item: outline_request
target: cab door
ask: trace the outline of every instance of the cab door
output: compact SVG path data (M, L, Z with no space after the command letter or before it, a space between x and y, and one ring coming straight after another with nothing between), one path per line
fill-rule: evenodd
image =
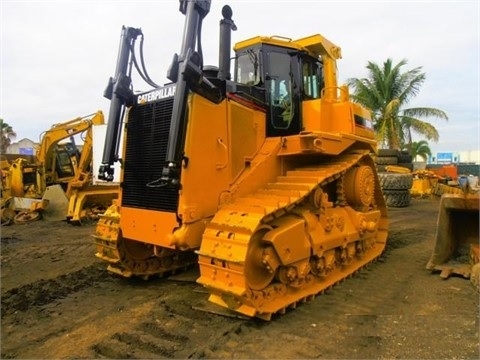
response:
M286 49L271 47L265 47L264 51L265 61L264 59L265 82L267 106L267 137L292 135L299 133L301 128L300 117L300 98L297 73L298 67L297 57L288 53Z

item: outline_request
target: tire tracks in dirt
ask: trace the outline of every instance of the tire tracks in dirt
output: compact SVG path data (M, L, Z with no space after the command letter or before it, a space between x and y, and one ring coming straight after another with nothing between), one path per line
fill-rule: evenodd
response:
M50 280L41 280L9 290L2 297L2 326L8 330L2 337L12 335L16 326L22 323L22 328L29 328L29 335L16 334L16 340L2 349L1 358L30 358L42 353L54 358L202 358L208 348L220 338L238 328L245 320L229 319L192 309L192 305L198 305L206 301L207 295L200 286L193 282L178 282L165 279L156 279L146 282L139 279L125 279L109 274L102 265L95 264ZM47 332L42 328L47 320L51 324ZM76 343L75 352L72 354L72 341ZM92 303L90 309L84 305L88 302Z
M104 270L103 266L95 264L76 271L62 275L56 278L46 280L42 279L30 284L23 285L6 291L1 297L1 307L2 305L1 317L3 318L7 315L12 314L18 311L25 311L33 307L38 307L66 297L73 293L80 291L95 284L108 280L109 277Z
M132 328L127 331L115 332L108 337L94 344L90 348L95 358L137 358L141 359L158 358L188 358L192 359L205 358L212 346L217 343L222 343L221 339L238 330L247 320L229 318L198 310L197 306L201 306L207 300L207 295L196 283L180 283L167 281L161 284L166 294L156 300L147 318L142 319ZM193 297L192 294L199 294Z

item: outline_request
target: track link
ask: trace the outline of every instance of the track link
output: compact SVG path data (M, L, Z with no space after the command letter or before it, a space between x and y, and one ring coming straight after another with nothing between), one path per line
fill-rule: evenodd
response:
M234 200L220 209L206 228L198 254L201 275L198 282L208 288L211 294L210 301L248 316L255 316L269 321L274 313L282 313L300 303L310 300L349 276L382 254L386 244L388 223L385 204L380 188L373 161L365 150L340 155L319 165L300 168L287 172L273 183L269 183L254 193Z
M191 265L197 263L197 255L192 251L183 251L160 247L127 239L122 236L120 226L120 215L117 204L112 204L105 213L99 216L94 237L94 241L97 248L95 256L109 263L107 270L113 273L126 277L130 277L134 275L141 278L147 279L152 276L161 276L174 274L178 271L183 271Z

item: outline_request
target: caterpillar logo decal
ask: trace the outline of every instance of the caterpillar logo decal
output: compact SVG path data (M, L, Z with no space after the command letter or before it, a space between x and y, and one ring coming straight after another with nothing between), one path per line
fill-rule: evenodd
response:
M171 85L166 87L160 88L150 91L150 92L138 95L137 100L137 104L144 104L155 101L161 99L171 97L173 97L175 93L175 89L176 89L175 85Z

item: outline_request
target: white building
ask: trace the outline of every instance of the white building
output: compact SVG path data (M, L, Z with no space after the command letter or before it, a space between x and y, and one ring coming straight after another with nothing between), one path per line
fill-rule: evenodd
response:
M429 157L428 162L430 164L445 164L443 165L450 164L480 164L480 150L469 150L471 151L449 152L440 152L434 153Z
M463 151L459 152L459 162L464 163L471 163L480 164L480 150L474 150L470 151Z
M7 148L6 150L6 154L28 155L35 155L36 149L38 148L39 144L27 138L25 138L15 143L10 144Z

